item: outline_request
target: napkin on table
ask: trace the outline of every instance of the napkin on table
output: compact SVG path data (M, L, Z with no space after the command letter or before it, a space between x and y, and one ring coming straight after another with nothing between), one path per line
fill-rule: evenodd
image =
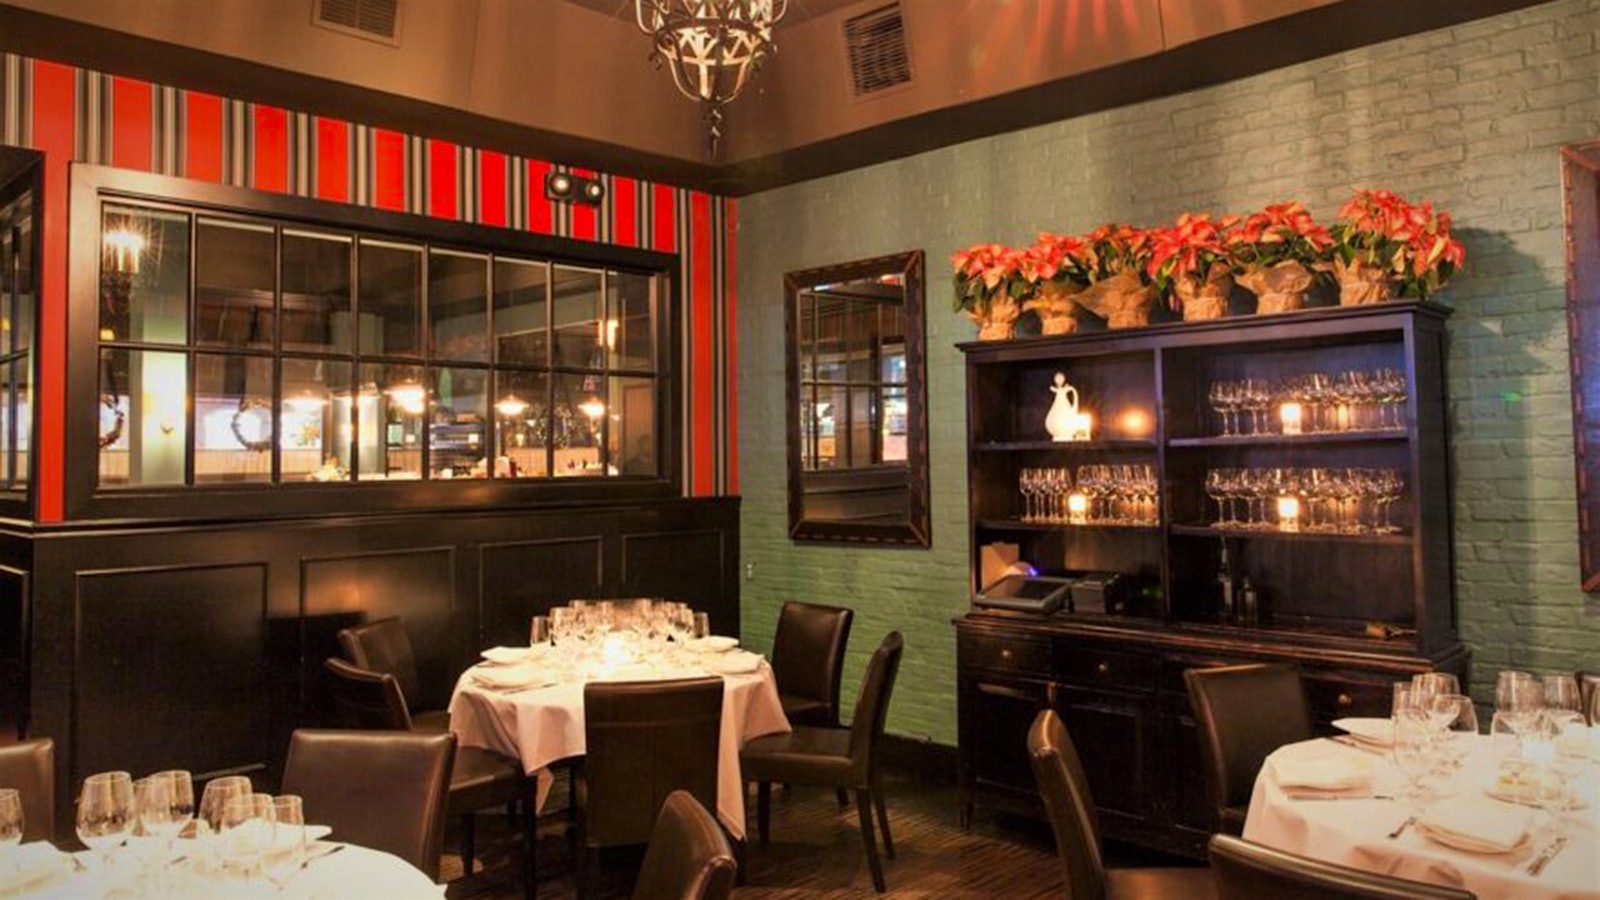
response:
M1333 726L1364 742L1383 747L1391 747L1394 742L1393 720L1386 718L1369 718L1349 717L1332 721Z
M1372 767L1370 760L1345 749L1330 748L1328 752L1317 750L1314 745L1304 751L1272 760L1280 787L1329 791L1341 791L1364 787L1370 782Z
M478 666L471 669L471 678L479 685L493 689L527 688L537 684L554 684L554 679L530 665L522 664L510 666Z
M1506 853L1516 848L1524 839L1532 820L1533 811L1529 808L1480 797L1463 796L1445 800L1429 808L1418 820L1418 827L1425 832L1431 832L1463 849L1486 853Z

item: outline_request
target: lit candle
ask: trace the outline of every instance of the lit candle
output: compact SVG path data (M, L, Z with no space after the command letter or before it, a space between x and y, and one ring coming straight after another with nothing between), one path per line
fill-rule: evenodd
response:
M1069 521L1075 524L1082 524L1087 521L1088 498L1085 494L1078 492L1072 492L1067 499Z
M1280 405L1279 411L1281 423L1281 433L1287 435L1297 435L1302 434L1304 409L1299 402L1286 402Z
M1299 530L1300 506L1298 498L1293 496L1278 497L1276 501L1280 530L1294 532Z
M1091 414L1087 412L1079 412L1073 418L1072 440L1091 440L1093 419Z

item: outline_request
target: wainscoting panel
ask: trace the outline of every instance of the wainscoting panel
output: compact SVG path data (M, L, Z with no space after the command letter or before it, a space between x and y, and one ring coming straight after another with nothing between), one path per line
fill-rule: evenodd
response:
M597 535L488 543L479 546L479 598L482 633L481 642L484 646L526 644L530 616L547 613L552 606L573 598L605 596L604 535Z
M727 543L737 541L737 536L714 530L626 534L622 536L622 589L627 594L637 596L658 596L681 600L699 608L710 608L713 612L713 628L719 633L730 633L726 629L737 625L715 615L722 610L728 564Z

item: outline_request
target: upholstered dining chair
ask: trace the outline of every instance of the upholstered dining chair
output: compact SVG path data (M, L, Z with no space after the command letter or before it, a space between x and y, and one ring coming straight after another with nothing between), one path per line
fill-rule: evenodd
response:
M397 617L387 617L340 630L337 638L348 661L358 668L394 676L409 707L423 696L414 650L402 621ZM449 727L448 712L444 710L412 710L411 714L413 729L427 731L447 731Z
M735 882L736 863L727 837L714 817L689 792L678 790L668 796L657 819L633 894L633 900L727 900Z
M291 737L282 784L284 792L302 796L307 820L330 826L341 840L392 853L417 867L437 882L449 788L456 749L456 737L447 733L402 733L394 731L296 730Z
M592 682L584 690L585 758L574 784L579 839L585 851L579 885L584 896L592 893L602 848L648 843L665 800L675 791L685 791L707 808L716 809L719 754L724 687L721 677L654 682Z
M838 727L840 723L839 705L844 659L854 612L845 608L790 601L783 604L776 629L771 665L784 712L792 725Z
M1231 836L1214 835L1208 848L1218 896L1234 900L1278 900L1291 897L1297 900L1474 900L1476 894L1458 889L1402 879L1321 861L1281 851Z
M861 685L852 723L849 729L799 725L789 733L766 736L749 742L740 754L743 779L758 784L758 831L763 847L769 836L771 784L775 782L847 789L855 791L862 837L874 885L879 894L887 891L873 827L874 807L883 834L884 854L892 860L895 854L878 767L877 745L881 739L903 649L903 640L899 632L890 632L873 654Z
M1091 792L1080 759L1065 726L1054 710L1044 710L1038 714L1027 735L1027 747L1033 771L1054 834L1063 871L1066 900L1203 900L1217 897L1209 871L1200 867L1175 867L1107 869L1103 862L1098 820Z
M475 811L525 800L528 812L524 826L524 863L525 897L534 896L536 819L532 798L532 784L524 775L519 762L482 748L460 747L454 753L454 765L449 776L448 809L460 817L463 874L471 876L475 860ZM406 707L402 691L394 675L365 670L338 659L325 660L325 667L332 677L332 696L341 722L346 728L440 734L447 733L415 728Z
M1198 726L1208 800L1215 817L1215 831L1228 834L1242 834L1251 792L1264 759L1278 747L1314 737L1307 700L1297 668L1285 665L1251 664L1186 670L1184 676Z
M54 742L48 738L40 738L0 747L0 788L19 790L23 812L23 841L49 840L54 838Z

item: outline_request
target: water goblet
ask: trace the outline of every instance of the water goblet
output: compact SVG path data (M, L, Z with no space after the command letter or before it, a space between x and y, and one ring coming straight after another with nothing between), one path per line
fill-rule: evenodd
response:
M1556 674L1542 676L1543 702L1545 708L1564 710L1576 713L1582 713L1582 693L1576 680L1573 676Z
M530 621L529 644L531 648L550 644L551 639L550 618L546 615L536 615L531 617Z
M272 805L274 828L274 840L263 857L269 870L269 879L282 891L287 880L298 872L305 862L308 850L302 797L294 795L280 795L272 798Z
M267 794L251 794L231 799L224 809L222 835L225 861L242 879L248 879L258 874L263 857L272 847L276 838L275 827L275 807L272 796Z
M708 614L703 612L695 612L693 618L693 637L697 639L703 639L711 635L711 628Z
M109 871L113 851L124 843L132 832L137 817L132 776L124 770L91 775L84 782L78 804L76 819L76 833L82 843L100 855L104 870Z

